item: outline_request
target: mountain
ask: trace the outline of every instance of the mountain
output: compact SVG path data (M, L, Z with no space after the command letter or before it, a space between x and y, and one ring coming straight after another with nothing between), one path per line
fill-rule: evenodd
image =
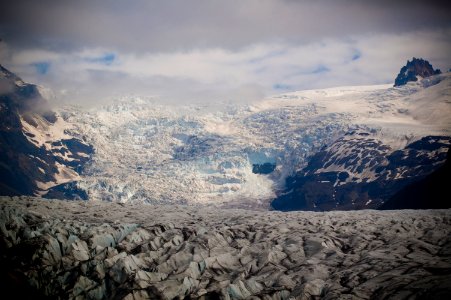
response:
M408 145L402 149L394 151L388 146L373 137L368 132L351 132L316 154L309 161L308 166L294 176L288 178L286 187L290 192L282 194L271 203L276 210L316 210L321 211L362 209L384 207L402 208L394 204L395 200L391 200L392 206L388 206L387 202L396 193L407 186L422 179L444 164L446 160L446 155L451 143L451 138L443 136L427 136ZM419 207L432 208L432 204L424 194L416 201L424 203ZM404 208L415 208L414 199L409 199ZM442 208L451 207L451 203L443 203ZM443 197L438 197L433 201L438 201ZM433 191L429 191L432 196Z
M174 110L140 99L127 99L94 112L89 120L76 120L85 128L97 133L91 135L93 145L102 143L102 153L94 163L97 174L88 173L85 179L89 190L96 197L122 201L145 201L153 203L166 199L167 203L176 203L182 199L186 204L221 205L230 207L266 208L270 200L275 208L280 199L287 199L303 191L294 189L290 182L301 183L307 172L299 172L297 177L292 175L305 168L313 182L308 183L308 191L319 191L310 195L311 203L295 209L322 210L376 208L404 186L427 175L444 163L449 145L450 121L447 115L450 111L447 94L450 86L449 74L433 76L399 88L384 86L350 87L298 92L276 96L248 107L233 107L223 112L213 113L199 109L195 114L189 111L190 107ZM160 154L149 156L141 156L145 149ZM429 85L430 80L440 80L439 84ZM101 134L100 130L111 133L111 137ZM113 157L123 161L115 165ZM274 191L278 194L273 199L270 194ZM128 160L118 153L127 153ZM91 119L98 122L92 126ZM115 154L115 149L123 150ZM144 195L162 195L155 197ZM319 205L321 201L328 204ZM114 144L114 149L108 150Z
M0 125L0 195L43 195L48 194L53 197L57 195L61 198L79 198L78 192L74 189L63 189L66 184L77 180L83 165L88 162L93 151L92 147L88 145L80 139L70 135L70 128L59 115L52 111L48 102L42 97L38 86L27 83L0 65L0 117L2 121Z
M14 133L3 141L2 162L2 192L9 195L24 194L37 194L52 198L76 198L117 202L143 202L153 204L181 204L262 210L274 209L289 210L295 209L324 210L377 208L406 186L424 178L441 167L445 162L451 135L451 104L449 98L451 91L451 73L437 74L397 87L389 85L357 86L301 91L272 96L250 104L201 104L178 105L160 104L159 99L129 96L122 97L104 105L88 109L74 106L29 113L30 117L18 108L18 104L32 99L28 96L18 96L19 85L32 86L7 74L3 80L14 87L1 98L11 109L6 114L16 120L15 124L3 127L2 134L6 136L7 128L15 128Z
M389 200L378 208L383 210L394 209L443 209L451 207L451 187L449 184L449 180L451 177L451 149L448 152L446 163L423 179L414 182L406 186L394 194Z
M401 68L400 72L396 78L394 86L401 86L406 84L408 82L415 81L419 80L417 76L424 78L439 74L442 72L438 69L434 70L431 64L426 60L419 58L414 57L411 62L408 60L406 65Z

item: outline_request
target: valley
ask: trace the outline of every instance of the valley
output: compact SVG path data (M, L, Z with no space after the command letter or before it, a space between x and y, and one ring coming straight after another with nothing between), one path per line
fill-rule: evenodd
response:
M210 205L259 209L268 209L270 202L285 186L285 179L306 167L315 154L328 147L341 159L341 164L318 169L313 172L347 171L347 177L355 182L372 181L383 175L375 171L376 167L387 165L389 155L426 136L442 136L441 143L434 151L438 151L427 164L443 164L450 143L451 125L448 116L451 111L449 100L451 75L445 74L433 79L441 82L428 88L429 79L396 88L386 85L378 86L348 87L298 92L275 96L251 105L207 106L164 106L155 99L125 97L99 109L84 110L73 107L64 109L59 112L63 119L96 150L91 162L84 170L82 177L77 186L86 191L90 199L125 202L132 201L160 204L169 203ZM254 168L265 164L275 165L271 171L264 174L253 172ZM345 154L360 148L368 150L357 155L352 162ZM375 202L366 208L376 208L381 202ZM352 164L353 170L345 168L344 164ZM403 171L393 177L402 178ZM346 142L338 145L341 139ZM376 143L377 147L369 145Z

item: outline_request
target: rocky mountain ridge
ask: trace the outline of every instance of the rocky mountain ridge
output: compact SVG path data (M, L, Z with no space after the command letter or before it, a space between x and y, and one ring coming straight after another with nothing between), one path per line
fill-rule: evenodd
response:
M441 74L441 72L438 68L434 70L431 64L426 60L419 58L412 57L412 62L408 60L406 65L401 68L400 73L396 76L394 87L405 85L409 82L414 82L418 80L417 76L420 76L422 78L426 78L434 75Z
M394 151L379 140L372 138L370 133L361 132L351 132L315 154L309 161L308 166L293 176L287 179L286 193L282 194L271 203L276 210L308 210L325 211L334 210L375 209L380 207L392 197L397 192L408 185L421 180L445 164L451 143L451 137L441 136L428 136L414 142L399 150ZM444 197L441 204L434 208L448 208L450 204ZM393 204L392 209L399 208ZM434 199L437 203L440 199ZM407 204L404 208L410 208Z
M416 209L432 209L447 208L451 207L451 187L449 184L449 178L451 178L451 149L448 151L446 163L424 178L416 181L398 191L387 201L381 206L378 208L383 210L396 209L403 209L407 208Z
M38 86L26 83L17 76L0 65L0 117L2 121L0 125L0 195L41 195L48 194L53 197L66 198L61 194L56 193L52 189L78 179L83 165L89 161L93 148L85 143L81 138L69 134L70 126L64 122L60 116L53 111L47 101L42 97ZM70 199L78 196L67 190Z
M451 89L451 74L447 73L435 75L394 88L389 85L346 87L302 91L273 96L248 105L227 105L219 109L192 105L174 107L160 104L154 99L139 97L123 97L103 106L90 109L69 106L50 112L40 94L38 87L25 83L12 73L3 71L2 81L11 87L1 98L9 110L1 110L5 117L16 120L2 129L2 193L9 195L40 195L52 198L97 200L117 202L134 202L154 204L177 204L268 209L272 200L275 208L280 199L287 199L307 190L309 199L301 208L314 210L375 208L400 189L438 169L444 162L451 132L449 93ZM45 109L25 113L18 107L27 101ZM297 188L291 185L295 180L299 184L308 177L312 180ZM320 186L322 193L309 193ZM15 128L13 133L7 133L9 128ZM28 94L20 93L28 89Z

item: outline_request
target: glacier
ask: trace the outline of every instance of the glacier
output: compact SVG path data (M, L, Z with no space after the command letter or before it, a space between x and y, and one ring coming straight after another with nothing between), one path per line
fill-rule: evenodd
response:
M109 203L97 201L64 201L21 196L17 197L0 197L0 237L3 289L21 299L37 298L80 299L391 299L449 299L451 273L451 210L354 211L314 212L299 211L290 213L175 205L145 205L138 203Z
M125 96L99 107L86 108L68 105L57 110L58 116L68 125L65 133L78 137L94 147L94 153L89 164L85 166L76 183L79 188L86 191L89 199L122 202L143 202L155 204L174 204L207 205L259 209L268 209L277 192L283 189L287 177L306 166L308 159L318 151L351 132L363 132L387 147L387 154L403 148L409 143L429 135L451 136L451 106L449 100L451 92L451 73L446 73L427 78L399 87L387 85L344 87L302 91L273 96L248 104L231 104L173 105L161 103L161 99L149 97ZM276 165L274 170L268 174L253 173L253 166L264 164ZM361 172L359 180L373 180L375 175L370 172Z

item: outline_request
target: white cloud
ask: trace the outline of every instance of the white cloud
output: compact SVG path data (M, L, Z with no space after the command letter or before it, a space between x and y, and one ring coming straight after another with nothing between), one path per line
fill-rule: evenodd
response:
M95 103L105 98L120 94L161 95L163 100L180 102L254 99L272 93L288 90L326 87L342 85L384 83L392 81L406 60L416 56L428 59L436 67L446 69L451 66L450 57L451 25L449 17L449 1L435 0L410 0L408 6L402 1L379 0L375 1L345 0L326 1L320 0L295 1L291 0L206 1L202 0L154 0L113 1L83 0L76 1L30 0L0 1L0 39L0 62L26 80L51 87L62 100Z
M306 44L280 43L259 43L235 50L220 48L199 48L187 51L137 53L103 48L85 48L79 51L53 51L38 49L30 49L12 52L3 49L10 57L10 65L28 80L50 87L67 100L92 103L115 95L131 93L145 95L160 95L164 101L176 101L180 103L191 101L211 101L224 100L231 101L254 100L268 94L292 90L328 87L342 85L375 84L392 82L400 68L406 61L414 56L426 58L437 68L448 69L451 65L451 59L448 54L451 47L451 29L431 31L417 31L404 34L369 34L343 38L327 38ZM47 74L40 74L32 63L47 61L50 66Z

